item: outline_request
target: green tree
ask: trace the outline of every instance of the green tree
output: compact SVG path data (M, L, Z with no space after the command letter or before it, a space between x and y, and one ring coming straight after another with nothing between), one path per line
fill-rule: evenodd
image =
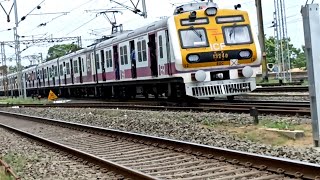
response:
M300 48L296 48L292 47L291 50L292 48L291 64L291 65L293 68L297 68L306 67L307 66L307 62L305 52L305 48L303 45L301 49Z
M306 58L304 50L305 50L304 46L300 48L296 48L290 41L292 41L289 39L291 38L282 40L283 49L286 49L286 43L288 43L289 51L289 56L291 63L291 68L297 68L306 67ZM276 52L276 43L277 41L273 36L266 38L265 42L267 59L268 63L277 63Z
M46 61L48 61L65 55L69 53L74 52L78 50L83 49L77 45L73 44L62 44L60 45L55 45L49 48L48 53L48 55Z
M276 45L276 39L273 37L268 37L270 38L266 38L265 41L266 54L268 63L275 63L276 61L275 55Z

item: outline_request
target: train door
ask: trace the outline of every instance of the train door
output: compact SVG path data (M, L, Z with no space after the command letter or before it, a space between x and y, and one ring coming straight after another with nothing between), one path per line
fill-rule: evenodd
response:
M170 44L168 30L165 30L165 42L166 54L168 66L168 74L171 75L172 75L171 64L171 57Z
M55 86L55 82L56 78L55 77L55 72L56 68L53 64L52 66L52 70L51 73L53 84L53 86Z
M48 82L48 86L50 86L50 75L51 71L50 73L51 69L52 68L47 67L47 78L46 78Z
M158 39L157 46L158 52L157 56L158 62L158 75L160 76L167 75L168 73L168 67L169 63L167 57L167 51L166 46L167 44L165 39L166 39L165 35L166 37L165 31L161 31L157 33L157 41Z
M35 75L34 76L35 72L36 71L32 71L31 79L32 81L32 86L34 89L35 86L35 82L34 84L35 77L34 79Z
M63 73L63 63L60 63L60 60L58 64L59 66L59 86L61 86L63 79L64 74Z
M94 49L94 55L91 56L94 56L94 64L95 74L94 78L95 76L95 80L98 84L99 80L99 74L102 74L102 71L100 65L101 67L100 62L100 60L99 51L95 51Z
M100 56L101 62L102 76L102 80L105 81L106 81L106 68L105 63L106 65L105 61L105 57L104 50L100 50Z
M74 82L72 83L76 84L79 83L79 78L78 80L79 76L79 73L78 60L76 57L74 60L73 58L73 65L72 63L73 67L73 76Z
M129 59L130 55L129 46L129 42L119 43L120 55L120 79L124 79L131 78L131 63Z
M63 72L64 80L64 84L67 85L67 69L66 62L63 62ZM68 62L68 64L69 64L69 63Z
M113 54L112 47L107 47L105 52L106 56L106 73L108 74L107 79L107 80L111 80L115 79L115 74L113 74L114 71L113 66L114 62L113 64L113 57L112 59ZM112 76L111 74L112 72Z
M78 57L79 71L80 84L81 83L83 83L83 74L82 70L83 68L83 64L81 60L81 57Z
M113 47L113 54L114 60L115 74L116 80L119 80L120 78L120 72L119 59L118 46L116 45L114 46Z
M86 60L87 64L86 62L87 67L86 72L87 70L87 76L89 79L88 80L89 82L93 82L92 70L91 66L92 68L91 55L92 54L88 53L86 55Z
M46 86L45 79L45 72L46 74L45 68L42 68L42 74L43 72L42 76L43 86L45 87Z
M56 86L59 87L60 85L60 73L59 68L60 70L59 63L59 59L58 59L55 64L56 68L55 66L56 70L55 74L56 82Z
M137 53L136 57L137 59L136 63L137 73L137 78L139 77L143 77L150 76L151 72L150 66L148 60L147 54L148 54L147 46L147 42L148 36L141 36L143 37L139 37L136 41ZM146 69L143 71L137 69L139 69Z
M37 83L37 88L40 88L41 86L41 69L37 69L37 79L38 85Z
M136 78L137 77L136 70L136 52L134 40L133 40L129 42L130 48L130 52L129 50L131 65L131 70L132 78Z
M157 55L156 51L157 53L156 42L156 35L154 34L149 34L149 39L148 46L149 52L148 50L149 54L149 57L151 65L151 75L156 77L157 75L158 77L158 70L157 68L158 64L157 59Z
M70 59L70 63L71 77L71 83L74 84L74 74L73 65L73 61L74 60Z

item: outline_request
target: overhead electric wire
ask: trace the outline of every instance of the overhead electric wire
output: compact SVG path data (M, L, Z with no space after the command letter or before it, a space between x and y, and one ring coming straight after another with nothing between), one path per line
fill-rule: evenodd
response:
M18 23L18 24L22 21L24 21L27 16L33 12L36 8L39 9L39 7L42 3L46 1L47 0L42 0L42 2L41 2L28 13L26 15L22 17Z
M90 0L86 2L70 10L69 12L71 12L77 9L78 9L82 6L90 2L93 3L91 2L96 2L94 1ZM64 27L54 32L55 33L59 33L67 28ZM75 22L73 19L72 24L69 24L68 28L69 27L74 24L75 24ZM79 18L78 16L78 19L81 19L83 22L83 18ZM81 17L85 14L81 14L82 16Z
M98 15L88 21L84 23L75 29L65 35L68 35L73 32L79 29L93 20L98 17Z

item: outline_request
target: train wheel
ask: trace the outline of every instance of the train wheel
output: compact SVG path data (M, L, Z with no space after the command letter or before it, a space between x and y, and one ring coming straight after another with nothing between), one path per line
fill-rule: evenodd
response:
M233 96L227 96L228 101L233 101L235 97Z
M149 94L146 92L143 94L146 99L150 98L149 97Z

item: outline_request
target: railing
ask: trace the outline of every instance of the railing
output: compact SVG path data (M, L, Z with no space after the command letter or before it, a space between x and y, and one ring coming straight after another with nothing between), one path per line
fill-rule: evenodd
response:
M5 171L5 174L9 176L14 177L15 180L20 180L21 178L14 173L14 172L8 164L2 160L1 156L0 159L0 166L3 166Z

